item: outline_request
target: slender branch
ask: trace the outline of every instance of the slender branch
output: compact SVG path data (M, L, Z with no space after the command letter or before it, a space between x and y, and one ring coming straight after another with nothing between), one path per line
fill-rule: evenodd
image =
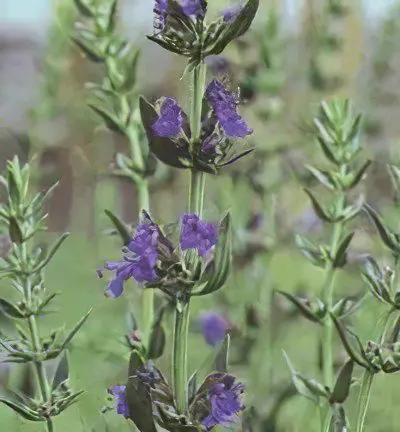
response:
M179 414L185 414L188 407L187 382L187 347L190 301L190 293L184 292L183 298L176 307L175 317L174 340L172 364L173 377L175 397L177 402L177 409ZM193 93L191 111L191 118L192 146L200 145L199 140L201 129L201 119L202 103L205 85L205 67L202 63L193 71ZM201 216L203 207L205 180L205 174L193 168L191 171L188 207L189 212ZM190 250L187 255L188 268L193 270L197 264L197 258L194 251Z
M369 403L370 396L373 378L375 374L372 370L366 369L364 373L360 389L358 400L358 411L356 428L356 432L362 432L364 428L364 425Z
M41 395L43 404L51 404L51 390L43 362L39 360L34 360L34 367L37 381ZM27 319L29 330L30 340L32 348L36 355L40 354L42 350L40 341L40 337L35 315L30 315ZM27 277L24 284L24 295L26 303L29 308L31 305L31 283ZM53 432L54 428L53 423L51 418L47 418L46 423L47 432Z

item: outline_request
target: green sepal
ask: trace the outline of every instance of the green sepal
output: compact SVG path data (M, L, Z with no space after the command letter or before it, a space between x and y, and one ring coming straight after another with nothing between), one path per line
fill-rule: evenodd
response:
M128 407L129 418L133 421L140 432L157 432L153 417L152 401L148 389L137 376L136 373L139 369L144 367L144 359L138 351L134 350L131 354L129 363L128 378L126 386L126 400Z
M161 307L156 316L152 327L149 340L149 344L147 352L148 354L148 358L153 360L157 359L162 356L165 348L166 341L166 337L164 329L162 325L162 320L165 308L166 307Z
M193 288L191 295L202 296L219 290L225 283L228 278L230 272L232 261L232 236L231 217L229 211L221 221L219 225L219 232L217 244L214 253L214 257L211 262L205 267L199 280Z
M246 33L250 27L256 15L260 1L258 0L248 0L247 2L240 11L235 18L228 22L221 22L219 27L218 25L215 31L218 35L216 38L212 37L212 41L208 42L206 38L204 56L221 54L228 44Z

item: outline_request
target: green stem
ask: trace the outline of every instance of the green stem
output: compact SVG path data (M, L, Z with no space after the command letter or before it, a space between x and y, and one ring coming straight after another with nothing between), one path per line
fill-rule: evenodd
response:
M34 363L35 372L36 376L42 399L43 404L51 404L51 389L48 381L47 376L43 362L39 360L35 360ZM30 315L28 319L27 318L32 348L36 354L40 354L42 350L40 341L40 337L35 315ZM30 308L31 304L31 286L29 280L26 280L24 287L24 294L26 303ZM47 417L46 423L47 431L49 432L53 432L54 429L52 419Z
M327 387L332 388L334 371L333 366L332 339L333 341L333 324L329 313L331 312L333 305L333 296L337 271L334 267L328 267L327 272L326 281L324 285L324 300L328 313L324 321L322 339L322 358L324 382ZM335 224L332 236L331 245L331 251L333 256L335 256L343 231L343 224L339 222L340 223Z
M172 367L174 387L174 392L177 405L177 410L179 414L186 414L188 407L188 400L187 389L188 381L187 349L190 303L190 294L184 291L182 294L183 298L176 304L173 349ZM202 63L193 71L193 95L191 103L191 113L190 122L192 138L191 140L192 150L195 151L194 146L200 145L199 141L201 130L201 119L202 103L205 86L205 75L206 71L205 67ZM193 168L191 171L188 207L189 212L201 216L203 207L205 180L205 174ZM193 271L197 264L197 256L193 253L187 253L187 265L189 270Z
M174 389L177 406L177 410L179 414L185 414L187 410L187 403L188 399L187 394L187 378L188 374L187 367L187 340L189 320L189 300L187 303L183 304L181 309L176 308L175 315L174 340L173 343L173 365Z
M375 375L373 371L366 369L364 373L360 389L358 400L358 411L356 428L356 432L362 432L364 428L364 425L369 403L370 396L372 383L374 375Z

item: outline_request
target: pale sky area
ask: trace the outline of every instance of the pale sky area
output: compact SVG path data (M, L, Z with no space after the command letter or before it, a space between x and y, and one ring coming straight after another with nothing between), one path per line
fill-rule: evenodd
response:
M0 22L11 22L30 25L46 22L51 17L52 2L58 0L0 0ZM365 12L369 17L382 15L389 6L396 3L397 0L363 0ZM290 15L296 14L298 8L301 3L301 0L286 0L286 4ZM151 0L145 0L146 3L151 3ZM143 9L148 9L148 5L146 4ZM125 0L128 5L130 0Z

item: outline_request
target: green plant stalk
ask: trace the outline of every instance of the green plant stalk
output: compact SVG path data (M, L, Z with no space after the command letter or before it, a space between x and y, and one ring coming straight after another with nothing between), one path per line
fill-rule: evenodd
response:
M334 372L333 367L333 355L332 350L333 328L332 320L329 314L331 312L333 305L333 296L337 272L337 268L329 267L327 271L326 280L324 287L324 300L328 313L324 321L322 339L322 356L324 384L332 389ZM334 226L331 243L331 250L334 257L343 231L343 223L338 221Z
M372 370L366 369L364 373L362 381L358 398L358 410L356 428L356 432L362 432L364 428L364 425L369 403L370 396L373 379L375 374Z
M37 382L39 386L43 404L51 403L51 391L44 366L43 362L39 360L34 360L34 366ZM31 344L33 350L37 355L41 353L40 337L35 315L30 315L27 320L28 324ZM24 283L24 301L29 309L31 306L31 285L29 280L27 277ZM47 418L46 422L47 432L54 432L54 426L51 418ZM26 258L26 246L22 245L23 250L21 255Z
M143 341L146 347L148 346L151 332L154 320L154 290L150 289L142 291L142 327ZM131 153L136 165L139 169L144 171L145 167L145 163L140 146L139 137L135 127L129 127L126 132L131 148ZM132 179L136 186L138 197L139 215L144 210L148 211L150 206L148 182L145 178Z
M179 414L186 414L188 407L188 399L187 388L188 380L187 347L190 306L190 293L184 293L184 297L176 307L174 333L172 366L175 398L177 405L177 410ZM205 66L201 63L193 72L193 94L191 104L191 117L190 117L192 137L192 146L199 145L198 138L199 140L201 129L201 119L202 103L205 87ZM201 217L202 213L204 197L205 177L204 173L200 172L194 168L191 171L188 207L189 213L194 213ZM187 253L187 264L189 269L194 269L197 263L197 259L195 253Z

